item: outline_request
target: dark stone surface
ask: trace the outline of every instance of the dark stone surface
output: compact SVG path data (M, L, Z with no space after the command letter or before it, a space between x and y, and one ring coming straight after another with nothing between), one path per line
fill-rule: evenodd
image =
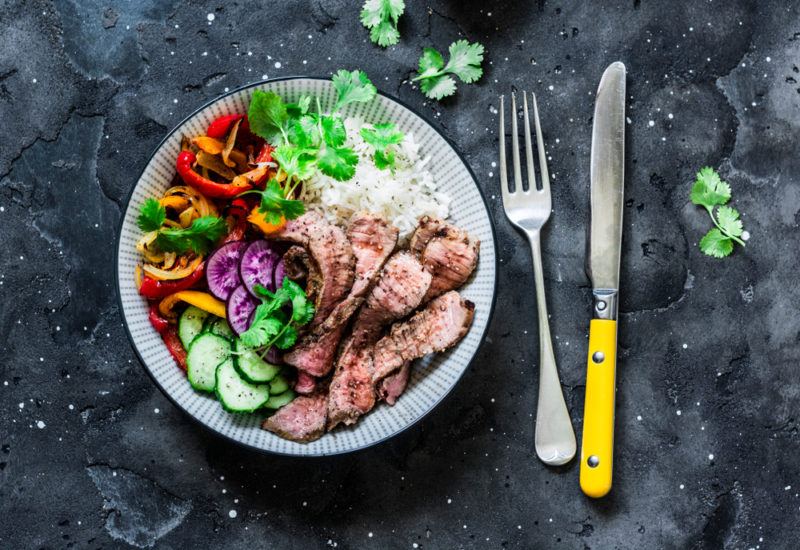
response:
M358 22L358 2L327 0L264 3L201 2L24 1L0 3L0 434L0 548L126 547L323 548L794 548L800 535L800 453L798 436L800 333L797 242L800 217L800 94L800 16L796 2L714 1L523 2L408 2L399 46L385 50L372 46ZM328 74L341 67L365 69L380 88L421 109L460 146L488 193L498 232L500 263L498 309L485 346L453 395L421 424L390 442L359 454L322 460L297 460L259 455L228 445L201 430L170 405L145 375L126 339L113 292L113 249L120 208L154 147L172 126L206 100L265 75ZM505 220L496 193L496 98L513 86L538 92L551 159L555 211L543 241L556 353L576 427L580 434L590 289L583 271L593 94L604 66L619 58L629 67L628 174L614 490L603 501L591 502L579 493L576 463L553 471L539 463L532 450L537 354L534 296L527 248ZM716 166L733 187L734 202L752 236L747 248L720 262L702 255L695 244L709 225L706 215L687 201L692 174L702 165ZM485 77L441 104L427 102L408 82L422 45L444 48L459 35L481 40L488 48Z

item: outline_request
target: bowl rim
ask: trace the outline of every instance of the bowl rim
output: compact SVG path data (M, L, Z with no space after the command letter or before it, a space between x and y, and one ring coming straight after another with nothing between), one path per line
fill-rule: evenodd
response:
M291 75L257 81L245 84L217 96L199 106L173 126L173 127L154 148L124 200L121 204L121 213L115 246L114 263L114 286L116 290L118 307L128 341L142 368L154 384L171 404L203 429L215 436L242 448L268 455L310 459L335 456L359 452L379 445L405 432L420 422L450 396L485 345L488 331L492 321L497 298L497 274L499 270L498 247L496 230L491 208L472 168L461 151L448 136L426 116L404 101L391 94L378 89L377 94L397 103L410 111L436 132L455 153L466 168L476 187L487 213L495 254L494 262L495 274L492 287L492 297L486 325L480 337L478 346L462 372L450 387L423 413L398 431L359 447L322 453L297 454L266 449L237 440L205 424L187 410L158 382L141 355L132 336L124 311L119 280L119 254L122 232L130 202L139 181L150 163L167 141L178 129L203 110L226 97L270 83L295 80L316 80L331 81L331 77L311 75Z

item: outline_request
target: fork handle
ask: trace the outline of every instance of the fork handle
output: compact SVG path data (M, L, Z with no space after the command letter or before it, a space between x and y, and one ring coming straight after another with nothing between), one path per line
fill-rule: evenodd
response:
M544 463L551 465L559 465L567 463L576 455L576 439L564 398L558 374L550 332L545 292L540 239L540 231L532 231L528 235L532 253L537 301L540 353L539 386L535 432L535 447L537 455Z

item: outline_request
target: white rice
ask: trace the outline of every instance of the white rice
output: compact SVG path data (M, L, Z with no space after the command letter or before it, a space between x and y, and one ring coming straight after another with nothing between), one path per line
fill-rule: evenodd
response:
M304 183L303 199L309 207L319 209L334 223L344 225L355 212L363 210L379 214L398 228L402 239L408 236L416 226L418 218L424 215L447 218L451 199L447 194L437 191L436 182L427 168L430 163L430 157L420 157L419 147L411 133L406 134L403 142L396 147L395 172L389 169L381 170L376 167L372 158L373 148L360 137L360 129L366 125L360 119L349 118L344 121L347 132L347 146L353 148L359 158L354 177L347 181L341 182L319 173Z

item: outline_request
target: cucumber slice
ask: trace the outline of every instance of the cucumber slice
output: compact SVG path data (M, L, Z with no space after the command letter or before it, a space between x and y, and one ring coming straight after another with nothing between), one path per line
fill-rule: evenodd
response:
M263 406L270 409L278 409L286 405L292 401L296 396L295 392L292 390L288 390L282 394L276 395L272 395L267 401Z
M204 323L209 315L208 313L194 306L188 306L180 317L178 325L178 335L185 349L188 349L195 338L203 329Z
M230 358L231 352L231 346L229 341L219 336L209 333L204 333L197 336L189 347L187 358L187 377L193 388L197 390L210 392L214 390L216 382L216 367L225 360Z
M289 389L289 385L288 381L283 375L279 374L274 377L270 383L270 394L275 395L281 394L285 392Z
M232 341L235 337L235 336L225 319L217 317L215 317L208 327L208 330L212 333L227 339Z
M259 385L250 383L244 380L236 371L233 360L229 358L221 363L216 370L216 394L224 409L229 412L252 412L261 407L267 402L270 396L268 386L263 384Z
M255 351L245 346L240 340L236 340L235 345L236 354L234 356L234 363L237 370L244 380L253 383L263 383L271 381L280 371L280 367L263 360Z

